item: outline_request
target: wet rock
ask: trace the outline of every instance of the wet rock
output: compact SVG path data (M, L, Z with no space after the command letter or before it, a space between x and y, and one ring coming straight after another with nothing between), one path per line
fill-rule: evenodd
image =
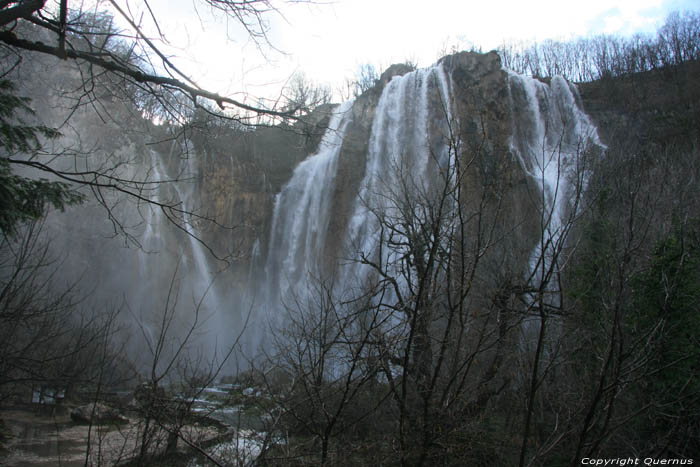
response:
M70 415L72 420L77 423L91 424L125 424L130 423L128 419L120 414L119 411L104 404L100 403L93 403L80 406L72 410Z
M388 83L395 76L402 76L410 72L415 70L415 66L409 65L411 64L402 63L400 64L395 64L391 65L388 69L383 72L380 77L380 82L382 86Z

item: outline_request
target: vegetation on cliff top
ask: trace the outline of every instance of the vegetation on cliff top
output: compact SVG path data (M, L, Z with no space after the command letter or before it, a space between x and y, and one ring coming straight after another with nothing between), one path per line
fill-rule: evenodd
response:
M585 191L581 184L573 200L583 208L566 218L566 238L550 236L544 227L545 210L539 213L541 255L530 279L524 277L518 252L532 245L518 245L508 216L517 210L502 201L528 184L506 169L509 154L495 154L484 135L462 145L475 131L455 125L446 143L459 157L436 193L393 193L394 217L376 213L383 231L404 234L388 238L384 246L402 252L391 270L367 257L355 258L378 273L353 301L333 296L331 278L318 278L312 301L290 304L288 325L275 334L278 346L247 374L251 390L231 389L229 396L254 408L264 432L257 462L263 465L579 465L582 458L646 457L688 459L700 452L700 315L700 169L697 79L700 17L689 14L671 16L655 38L598 38L565 44L551 43L501 52L505 66L540 77L555 73L586 83L581 96L602 128L607 150L601 158L577 153L587 166ZM85 313L71 292L52 287L61 270L37 241L35 220L48 206L61 207L81 200L68 184L22 178L9 168L10 152L21 151L27 156L60 135L47 125L22 123L16 112L32 113L28 102L3 81L0 108L3 153L0 157L2 252L0 259L0 402L31 387L98 397L136 374L115 340L115 313ZM169 332L176 324L177 279L175 274L156 328L141 324L140 333L154 357L137 392L140 443L133 452L140 464L150 461L155 451L172 453L183 440L212 463L237 463L235 448L226 459L213 456L184 432L204 388L220 374L220 365L191 356L180 359L199 324L199 302L186 326L186 339L177 339ZM244 148L228 151L227 146L244 141L241 126L209 125L214 111L210 106L188 114L193 119L171 125L214 158L235 152L256 161ZM132 63L117 63L131 79L138 110L147 114L142 88L157 78L138 75ZM62 39L52 53L60 53L71 33L66 17L48 21L40 17L35 20ZM15 50L35 50L7 29L0 39ZM395 282L404 274L421 287L399 293ZM282 160L260 162L269 165L287 164L290 171L297 153L290 150ZM38 2L5 2L3 12ZM646 93L655 100L653 109L638 101ZM97 103L116 96L87 93ZM273 173L274 185L282 185L285 173ZM275 129L263 129L255 136L278 135ZM406 333L394 332L399 321ZM182 104L175 98L167 109Z

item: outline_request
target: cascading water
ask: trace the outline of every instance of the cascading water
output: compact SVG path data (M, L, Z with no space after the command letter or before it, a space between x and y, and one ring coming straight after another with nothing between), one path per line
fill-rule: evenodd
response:
M365 158L364 173L347 213L344 236L334 257L345 261L329 262L319 256L324 251L329 223L331 199L335 192L336 168L351 105L347 103L335 113L318 154L307 159L297 167L291 180L277 196L266 258L264 286L268 316L278 316L284 301L291 303L290 297L304 297L310 287L309 276L321 274L320 264L335 265L333 294L342 300L352 300L381 264L387 274L397 280L400 290L410 286L410 275L403 270L407 256L418 252L406 250L409 241L402 237L407 207L412 210L414 232L423 233L426 213L441 195L435 190L467 182L455 179L459 124L455 115L453 89L455 85L441 64L395 77L385 85L374 112ZM575 88L560 78L554 78L550 85L508 72L506 76L509 91L512 131L510 150L535 189L534 204L539 213L541 237L530 256L530 273L533 283L537 283L547 267L555 261L555 251L565 239L568 216L576 213L576 203L586 184L585 152L589 144L600 145L594 125L579 107ZM524 236L521 241L529 243L535 240ZM392 224L401 227L388 233ZM383 296L384 303L393 299L389 296ZM456 197L446 202L458 203Z
M147 213L144 220L146 224L142 242L146 252L158 251L158 235L156 234L162 222L162 211L156 204L147 206ZM164 180L161 171L159 154L152 148L149 152L150 156L150 161L152 172L151 180L153 184L149 198L152 203L160 203L159 188L159 183ZM143 263L145 256L141 254L140 259L142 262L142 267L146 267Z
M549 85L530 77L508 72L508 83L513 131L510 143L511 150L517 157L523 170L538 188L539 201L534 204L538 209L540 237L530 255L527 283L540 292L529 295L528 311L540 310L523 320L521 325L520 350L531 349L535 346L544 322L545 310L559 308L561 304L558 275L561 267L566 261L562 256L567 235L579 211L583 193L587 185L587 158L592 147L604 148L599 140L596 128L579 106L576 88L560 77L554 77ZM557 320L549 320L549 333L557 326ZM528 359L528 352L523 352L523 358Z
M344 103L334 110L325 133L316 154L307 158L297 166L290 180L276 197L268 249L264 270L264 285L261 291L263 295L262 300L268 311L268 318L276 320L283 301L292 300L307 292L309 275L318 274L322 265L321 251L325 242L336 174L337 162L346 128L351 120L352 100Z
M400 198L413 195L425 195L438 174L435 167L444 167L451 163L448 140L456 136L445 133L452 117L448 79L442 66L418 70L393 79L385 87L379 101L372 126L367 156L366 171L354 204L347 232L347 247L351 256L373 258L377 253L382 240L377 215L401 216ZM344 267L341 284L362 284L370 270L358 261L352 261ZM395 263L394 255L403 253L385 247L382 251L381 263L386 264ZM442 130L435 138L431 138L431 126Z
M510 92L513 130L511 141L511 150L518 158L523 169L539 188L541 196L539 205L542 236L531 256L530 266L532 274L541 278L549 268L548 262L555 261L555 250L560 249L560 239L571 224L567 221L577 214L582 193L587 183L586 177L588 172L585 157L592 145L601 147L596 128L579 106L576 89L561 77L554 77L549 85L533 78L508 72L508 83Z
M437 166L450 164L451 155L444 134L434 140L429 135L437 128L445 129L452 116L450 106L449 81L442 67L437 66L396 77L387 84L380 98L371 130L365 173L352 206L344 241L344 251L338 251L334 259L376 255L380 239L375 213L391 211L392 207L387 201L409 178L418 191L426 191L438 173ZM276 198L265 269L265 304L269 314L276 317L282 305L280 301L289 303L294 299L304 298L311 288L309 277L320 273L326 259L320 257L326 239L336 175L336 167L346 127L349 123L352 103L348 102L335 111L317 154L307 159L296 168L291 179ZM369 270L357 261L341 264L334 292L341 295L363 281Z
M183 225L189 241L191 256L194 260L194 270L197 277L196 285L193 288L193 292L198 292L201 294L207 294L207 300L213 309L217 309L219 306L215 291L209 290L214 287L214 274L210 271L210 267L207 260L207 254L201 241L199 235L194 226L191 212L195 212L195 208L190 201L194 199L195 183L189 183L187 192L183 190L181 184L175 183L174 187L178 195L181 205L183 211L182 216ZM185 178L189 178L194 179L196 172L194 165L194 157L188 157L185 161L185 167L182 172Z
M226 316L230 309L223 304L205 246L199 240L201 233L196 230L192 213L197 211L196 200L197 194L195 157L191 156L179 160L179 164L165 165L158 151L150 150L149 199L153 202L174 206L181 211L181 232L174 229L172 223L165 220L165 215L159 207L154 205L146 206L144 218L145 226L141 240L142 250L138 252L140 296L131 297L132 306L138 310L145 329L150 333L152 341L157 338L160 314L165 313L167 307L175 307L167 312L178 314L178 322L182 329L175 330L169 338L178 339L185 335L188 327L194 323L196 310L197 330L187 346L205 351L208 356L219 355L222 349L217 349L218 342L225 346L229 336L225 330L230 321ZM171 280L176 280L174 290L178 298L166 296ZM173 144L168 159L175 159L177 147ZM198 339L203 334L206 339Z

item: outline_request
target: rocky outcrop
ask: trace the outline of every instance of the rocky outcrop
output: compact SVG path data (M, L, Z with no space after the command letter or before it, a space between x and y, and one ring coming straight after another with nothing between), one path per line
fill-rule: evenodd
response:
M382 88L391 81L392 78L396 76L402 76L410 72L415 70L415 67L411 65L404 63L399 64L393 64L382 73L380 77L379 82L376 87Z
M215 131L208 127L194 134L193 141L197 159L199 206L201 214L217 222L202 223L203 239L214 251L232 261L229 271L233 274L232 283L241 286L245 282L255 244L266 239L274 205L274 197L291 176L296 165L315 150L328 122L333 105L322 105L310 114L291 125L238 130L231 128L219 129Z
M118 410L110 407L102 403L97 402L77 407L72 410L70 415L72 420L76 423L85 424L105 425L108 424L128 424L129 420L120 414Z
M431 101L429 105L435 115L446 114L448 105L454 113L454 134L445 134L443 124L436 120L430 125L428 141L434 146L445 144L448 138L459 144L460 157L469 174L463 178L464 189L472 203L481 199L485 189L492 192L485 198L498 204L498 208L484 209L498 218L491 220L503 223L503 230L511 227L513 221L519 222L530 239L520 242L521 264L525 264L527 252L531 250L536 228L532 215L534 208L527 194L531 181L511 152L509 144L512 132L509 93L507 74L502 68L498 55L494 52L486 54L465 52L445 57L441 62L450 79L453 103L441 102L440 93L429 93ZM390 67L383 73L377 85L356 99L352 110L353 118L346 131L343 146L340 154L330 222L324 256L331 260L339 255L352 206L365 173L365 162L375 112L384 87L396 76L401 76L413 70L409 65L399 64Z
M365 173L365 164L371 128L377 106L383 87L388 81L384 81L385 73L378 83L356 99L352 108L352 119L345 132L343 144L339 155L335 186L328 229L327 241L322 254L333 265L339 253L353 203ZM411 71L407 69L403 72Z
M462 145L461 160L469 166L469 176L464 178L464 186L467 199L475 200L482 199L484 191L488 192L485 199L489 202L483 210L490 216L498 216L491 221L501 224L501 230L506 231L516 224L521 233L512 243L506 247L508 254L520 255L519 262L524 269L527 254L532 250L539 226L536 206L532 202L531 194L539 190L513 154L510 145L513 134L514 107L525 103L513 102L508 83L508 74L502 67L500 58L495 51L484 54L472 52L462 52L445 57L441 61L452 77L454 105L459 123L459 140Z
M661 69L579 84L579 88L584 108L597 124L601 137L607 145L619 141L621 146L629 148L633 146L650 148L650 145L691 147L700 136L700 88L697 84L700 80L700 62L691 62L678 66L671 66Z

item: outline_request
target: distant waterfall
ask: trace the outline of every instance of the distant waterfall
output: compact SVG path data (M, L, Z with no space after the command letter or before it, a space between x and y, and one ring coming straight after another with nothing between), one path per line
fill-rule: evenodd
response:
M208 254L201 240L201 233L196 231L191 212L196 212L197 207L191 201L195 199L194 192L196 185L193 181L184 186L187 190L177 183L173 185L180 201L182 211L182 226L186 233L189 241L191 256L185 256L186 260L193 258L194 264L188 265L190 270L195 270L196 280L193 285L193 294L205 295L213 310L218 310L220 305L214 285L215 276L212 272L207 259ZM196 168L194 164L194 157L188 157L180 162L185 166L180 169L184 178L194 180L196 176Z
M541 202L539 203L541 227L549 245L544 252L540 243L533 252L531 259L531 272L540 273L539 269L545 267L544 261L550 261L553 250L557 248L561 237L567 228L567 220L579 210L578 201L587 184L587 174L589 170L585 157L592 144L601 147L595 126L581 109L576 88L560 77L555 77L547 84L533 78L509 72L508 83L510 92L513 132L511 140L511 149L523 168L540 190Z
M377 106L371 129L364 176L350 208L348 225L343 239L339 239L342 251L337 251L329 264L343 258L374 257L379 249L379 227L373 212L391 210L389 199L409 178L418 190L427 190L439 171L439 166L452 163L447 141L447 123L452 117L449 81L441 65L395 77L385 86ZM271 230L264 269L264 305L273 323L282 305L309 298L309 291L314 287L309 278L324 273L319 266L328 262L321 255L326 244L332 200L335 190L337 164L346 128L351 122L352 102L346 102L334 112L317 154L311 156L299 164L290 180L276 197ZM356 262L351 261L338 266L334 292L339 295L351 290L366 278L369 269Z
M336 172L346 127L350 124L352 103L345 103L334 112L318 152L301 163L276 198L262 281L268 318L276 318L283 305L308 299L312 284L308 278L326 273L318 265L334 264L335 285L332 290L336 298L351 299L372 276L374 268L362 263L381 264L387 273L399 281L413 280L404 272L406 257L417 252L405 250L409 242L398 229L388 233L386 225L414 222L413 231L424 234L427 213L437 202L456 203L456 198L441 198L437 188L455 186L454 171L457 161L460 132L452 93L455 85L441 64L395 77L385 85L374 112L364 162L364 173L347 213L330 213L336 186ZM567 216L578 208L571 203L586 185L585 148L590 143L599 144L595 127L580 108L575 88L559 77L548 84L508 72L512 130L510 148L516 160L530 179L541 220L540 226L548 240L539 244L531 254L530 271L535 276L543 262L550 262L554 245L561 239ZM331 253L339 263L322 258L331 215L346 215L344 238L333 240L340 250ZM441 220L446 238L456 217ZM445 207L455 217L455 205ZM398 283L401 288L416 284ZM401 212L408 207L411 213Z
M202 235L197 226L198 195L196 158L194 154L178 158L177 147L174 142L167 157L162 156L155 150L150 151L149 181L147 185L150 201L173 207L180 211L178 220L176 214L170 211L163 212L157 204L144 206L144 229L141 241L143 250L138 251L140 296L130 298L149 332L158 333L158 318L168 307L174 310L178 317L177 323L182 327L172 333L176 336L193 323L197 312L197 336L188 343L192 348L196 347L212 356L217 355L218 347L224 346L228 337L226 329L232 320L228 315L228 306L221 297L222 293L215 282L216 272L207 250L200 240ZM172 280L177 298L165 296ZM180 229L172 228L177 221ZM203 335L208 335L207 339L199 339ZM157 339L155 333L150 338Z
M372 127L368 150L365 175L352 211L347 233L347 247L351 256L358 258L362 255L370 259L378 254L381 238L376 213L381 212L388 216L401 216L398 197L411 195L403 192L407 189L425 195L430 189L437 176L436 170L452 163L448 140L457 136L449 134L449 124L452 116L449 80L441 65L419 70L392 79L385 87L378 104ZM366 278L367 268L356 261L344 266L342 284L361 284ZM385 264L395 262L392 256L402 253L384 247L381 260Z
M297 166L290 180L276 197L267 256L264 268L263 300L273 315L280 304L280 300L290 300L292 295L307 293L309 274L318 274L321 260L320 255L325 242L335 181L338 158L346 129L352 117L352 101L347 101L333 111L329 123L316 154L309 157Z
M149 200L154 205L147 205L144 218L145 228L142 240L142 246L148 253L158 251L160 242L157 233L161 226L163 214L161 208L155 204L160 203L160 184L164 179L161 171L159 154L152 148L149 152L150 158L151 183L153 186L148 186L150 193ZM140 255L141 267L146 268L145 262L146 255Z

